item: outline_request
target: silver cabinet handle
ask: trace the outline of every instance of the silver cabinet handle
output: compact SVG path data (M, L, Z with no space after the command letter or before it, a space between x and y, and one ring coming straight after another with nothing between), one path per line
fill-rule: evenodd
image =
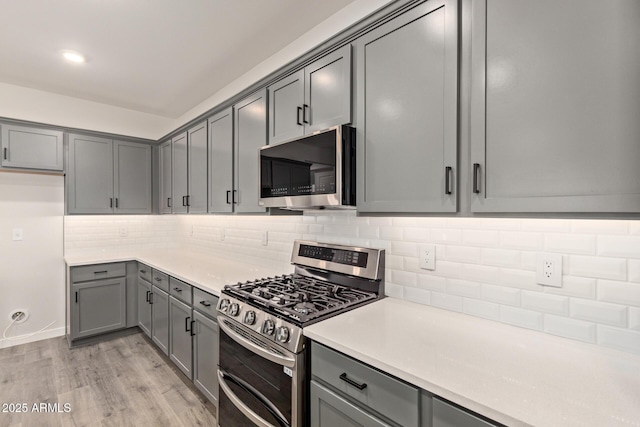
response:
M280 365L294 368L296 363L295 359L280 355L266 350L234 332L226 323L227 322L225 318L221 316L217 316L218 325L230 338L250 351L268 360Z

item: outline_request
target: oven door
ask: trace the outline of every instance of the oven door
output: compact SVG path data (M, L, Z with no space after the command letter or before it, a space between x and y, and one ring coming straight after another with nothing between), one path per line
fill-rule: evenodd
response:
M218 373L219 386L218 423L219 427L244 427L254 425L261 427L300 427L303 410L303 355L288 352L224 316L217 316L220 329L219 366Z

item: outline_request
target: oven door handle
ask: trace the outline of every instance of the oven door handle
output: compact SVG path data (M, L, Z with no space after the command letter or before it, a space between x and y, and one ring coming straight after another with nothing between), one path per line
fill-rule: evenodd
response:
M290 425L286 420L283 414L265 397L253 387L241 379L237 378L230 374L218 369L217 372L219 386L235 407L240 411L255 424L259 427L277 427L267 421L244 404L231 389L227 383L227 379L252 395L260 401L277 420L281 427L289 427Z
M267 350L255 344L249 340L235 333L230 327L226 325L226 319L221 316L217 317L219 327L233 340L244 347L248 350L264 358L277 364L291 368L294 368L296 363L295 359L270 352Z

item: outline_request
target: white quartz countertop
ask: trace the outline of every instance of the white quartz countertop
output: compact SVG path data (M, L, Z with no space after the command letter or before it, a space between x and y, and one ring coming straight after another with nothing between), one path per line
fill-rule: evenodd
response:
M426 390L494 420L509 425L564 426L640 426L640 357L635 355L431 307L392 298L386 298L304 328L306 336Z
M224 285L270 276L280 275L291 272L289 270L285 271L281 263L274 262L272 266L249 261L240 261L199 252L187 251L176 249L163 249L159 250L113 251L104 251L88 252L71 255L65 255L65 261L69 267L85 265L127 261L139 261L151 267L206 291L218 296Z

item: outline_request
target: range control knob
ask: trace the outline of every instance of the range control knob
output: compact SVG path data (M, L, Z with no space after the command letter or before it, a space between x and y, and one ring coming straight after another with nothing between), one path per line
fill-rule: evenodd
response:
M244 316L243 322L246 324L250 325L254 325L256 321L256 315L255 311L251 310L252 311L247 311Z
M282 326L277 329L276 334L276 341L283 343L286 343L289 339L290 335L289 328L285 326Z
M236 317L239 313L239 304L235 303L232 303L230 306L228 311L229 315Z
M275 327L275 323L271 320L265 320L265 321L262 328L262 333L266 335L270 336L274 334Z
M222 299L220 302L219 306L219 310L222 311L226 311L228 308L230 304L230 303L229 299Z

